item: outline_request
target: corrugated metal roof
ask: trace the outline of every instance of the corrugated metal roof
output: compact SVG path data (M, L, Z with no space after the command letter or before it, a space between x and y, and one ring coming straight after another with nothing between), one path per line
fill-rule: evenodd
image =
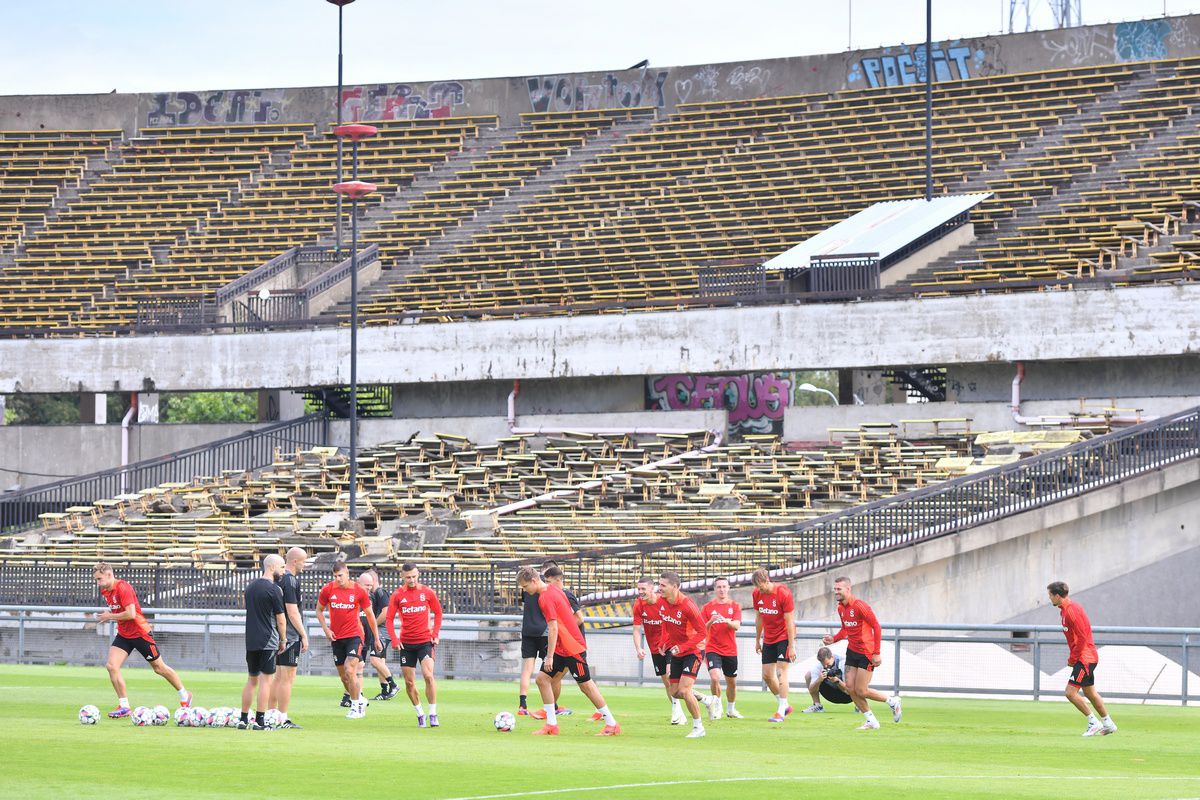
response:
M765 262L762 267L773 270L807 268L812 256L877 253L882 260L990 197L991 193L968 194L936 197L929 201L920 198L877 203Z

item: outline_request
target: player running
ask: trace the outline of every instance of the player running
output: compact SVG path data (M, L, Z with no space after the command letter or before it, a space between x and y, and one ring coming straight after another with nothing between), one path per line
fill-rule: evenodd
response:
M394 698L399 690L392 674L386 662L387 655L391 640L385 636L381 642L371 640L369 628L365 625L365 615L360 614L360 621L363 625L365 638L364 644L366 652L380 682L380 693L370 699L376 701L386 701ZM378 574L373 570L368 570L360 574L358 581L371 598L373 611L378 621L389 604L389 593L379 585ZM365 663L360 661L359 666L360 680L363 674Z
M661 646L669 657L669 678L676 698L685 704L692 717L692 729L684 738L700 738L706 735L700 712L701 701L692 690L696 678L699 673L705 641L705 623L695 603L680 590L681 578L676 572L667 571L660 574L659 585L662 596L661 613L663 624L663 634ZM718 698L705 697L705 704L719 702Z
M846 639L848 643L845 665L845 683L857 709L864 714L864 722L856 730L877 730L881 726L866 701L884 702L891 708L894 722L901 722L901 699L897 696L888 697L869 687L872 672L881 662L881 627L872 609L864 601L853 596L851 582L847 577L837 577L834 586L834 593L842 626L837 634L824 636L822 641L826 645Z
M777 700L777 710L768 720L774 723L780 723L794 711L788 700L789 686L788 671L795 658L794 640L796 636L793 595L785 585L771 581L766 568L759 568L751 575L754 587L752 599L756 612L756 652L761 653L762 673L766 684Z
M167 680L178 693L180 707L191 706L192 694L185 689L177 673L162 660L156 643L151 634L151 626L142 613L140 603L132 586L124 580L116 579L111 565L101 562L94 566L94 580L108 608L96 616L97 622L116 621L117 632L110 646L106 666L111 681L118 698L118 706L107 715L111 718L123 718L131 714L126 685L120 669L132 651L136 649L148 663L152 670Z
M346 692L352 699L350 709L346 715L347 719L363 719L368 702L362 694L361 681L357 672L358 663L363 657L363 643L364 631L359 619L359 611L364 612L375 641L379 641L379 632L369 596L359 585L350 579L349 570L345 562L335 562L332 572L333 580L320 589L316 608L318 620L326 637L331 643L335 664Z
M842 677L843 666L841 657L834 655L828 647L820 647L816 653L817 663L816 667L805 674L805 681L813 702L809 708L804 709L803 713L823 713L825 709L821 699L836 705L851 704L853 700Z
M675 697L667 674L668 658L664 653L661 643L663 632L663 626L661 616L661 599L658 593L657 583L650 576L644 576L637 581L636 589L638 596L634 603L632 613L633 620L632 631L635 654L639 660L644 660L648 652L651 658L654 674L660 677L671 705L671 725L682 725L686 720L679 699Z
M277 656L277 670L272 689L273 699L270 707L278 709L285 719L280 728L297 729L301 727L290 719L288 711L300 654L309 650L309 641L303 615L299 575L303 572L308 555L302 548L292 547L287 551L283 573L278 582L282 592L287 623L285 649Z
M275 583L284 570L284 559L275 553L263 559L263 574L248 585L244 593L246 657L248 676L241 698L239 729L265 730L265 712L272 695L272 686L276 670L276 657L285 649L286 635L285 610L282 589ZM255 717L252 723L249 719L249 709L253 698L255 702Z
M418 728L439 727L436 700L436 682L434 677L435 649L439 640L443 611L435 592L419 582L420 573L415 563L407 562L401 566L402 586L392 594L387 607L386 628L393 642L400 642L400 663L406 691L416 713ZM415 682L415 670L420 665L425 685L425 696L429 706L429 714L426 718ZM400 617L401 627L398 637L394 625L396 616Z
M1108 714L1103 700L1094 686L1095 669L1098 663L1098 652L1094 644L1090 622L1082 606L1068 598L1069 588L1065 582L1057 581L1048 584L1047 589L1051 603L1060 610L1062 625L1069 648L1068 665L1073 668L1065 690L1065 696L1087 719L1088 728L1082 735L1086 737L1109 735L1118 731L1117 727ZM1096 713L1091 713L1088 709L1089 700ZM1087 701L1080 697L1081 690Z
M738 662L738 653L736 641L736 631L740 628L742 611L741 605L731 599L729 580L722 577L714 582L715 598L702 606L701 615L707 626L706 660L711 683L711 692L716 701L709 703L710 719L715 720L721 717L721 675L725 678L727 707L726 716L730 718L744 718L735 708Z
M570 671L581 691L593 704L604 720L605 726L598 736L614 736L620 734L620 727L592 678L586 656L586 642L563 590L544 581L536 570L527 566L517 572L518 588L527 593L537 595L541 611L547 622L548 649L550 654L544 661L536 680L545 713L545 725L533 735L559 735L553 684L553 677L565 671Z
M556 587L563 591L571 608L575 622L582 630L584 618L581 603L576 595L565 586L565 576L563 571L556 561L546 560L541 567L543 580L548 584ZM569 716L573 714L573 709L562 707L560 701L562 690L562 682L564 673L560 673L554 677L553 691L556 703L556 715L561 716ZM535 710L529 715L536 719L544 719L543 711ZM594 713L591 719L595 722L603 720L601 715Z

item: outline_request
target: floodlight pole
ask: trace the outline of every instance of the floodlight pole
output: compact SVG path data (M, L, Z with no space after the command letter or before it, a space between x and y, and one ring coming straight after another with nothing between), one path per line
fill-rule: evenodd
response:
M336 124L340 127L343 123L342 101L343 83L343 7L355 1L353 0L326 0L338 7L338 32L337 91L335 100L336 112ZM336 199L335 244L335 252L340 255L342 247L342 231L343 215L342 196L339 192ZM343 145L340 137L337 142L336 165L336 182L341 183L343 179Z
M343 138L350 138L352 142L352 181L336 183L333 187L339 198L346 194L351 200L351 252L350 285L351 301L350 348L349 471L349 519L352 525L357 518L357 363L358 294L357 234L357 201L378 189L376 185L358 180L358 152L360 139L376 135L377 129L369 125L351 124L334 127L334 133L340 143Z
M926 127L925 135L926 164L925 199L930 202L933 197L933 139L932 134L933 120L932 92L934 71L932 59L932 0L926 0L926 26L925 65L926 79L925 83Z

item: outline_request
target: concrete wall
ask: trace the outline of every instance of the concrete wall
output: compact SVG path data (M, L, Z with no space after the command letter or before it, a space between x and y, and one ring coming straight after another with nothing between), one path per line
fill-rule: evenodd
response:
M17 485L27 488L69 477L95 472L120 466L121 450L121 429L119 425L65 425L61 426L0 426L0 491ZM130 426L130 462L152 458L239 434L263 425L242 423L238 424L175 424Z
M914 84L924 81L922 43L822 55L622 71L409 82L400 74L389 83L345 86L340 102L346 120L416 118L494 113L511 125L521 112L648 106L671 112L680 103L725 100ZM182 90L148 94L17 96L0 98L0 129L72 128L123 128L127 133L154 126L293 121L329 123L336 115L335 87ZM937 42L933 51L934 79L940 81L1031 71L1200 55L1200 17L1186 16L1067 29ZM380 32L379 45L391 46L391 34Z
M1021 391L1022 400L1068 400L1083 397L1103 398L1116 396L1163 395L1200 395L1200 356L1191 354L1177 357L1150 357L1096 361L1049 361L1027 364ZM985 402L1005 400L1011 397L1011 387L1014 371L1010 364L956 364L947 371L947 398L964 402Z
M521 382L515 410L519 416L572 413L617 412L635 412L644 410L644 382L639 376L606 378L573 378L554 380L526 380ZM514 389L512 380L498 381L450 381L441 383L401 384L393 387L393 415L397 417L457 417L502 416L506 414L508 394Z
M1020 618L1054 625L1057 617L1048 606L1044 585L1055 579L1065 580L1079 594L1138 570L1170 562L1200 547L1200 460L1192 460L1066 501L835 569L853 580L856 593L869 601L883 621L962 622L996 623ZM792 583L799 618L815 620L836 618L830 589L836 576L833 570ZM1142 610L1135 618L1125 617L1123 625L1163 625L1158 603L1141 602L1131 607Z
M1122 289L900 300L864 303L772 306L365 328L359 335L359 381L364 384L403 384L456 381L638 376L683 373L856 368L928 364L962 364L1160 357L1200 353L1200 284ZM274 333L55 340L10 340L0 342L0 392L230 390L347 384L349 336L341 329Z

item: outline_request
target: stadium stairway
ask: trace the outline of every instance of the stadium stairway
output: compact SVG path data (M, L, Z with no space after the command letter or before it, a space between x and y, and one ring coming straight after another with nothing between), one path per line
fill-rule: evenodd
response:
M410 274L434 263L473 239L536 197L611 151L632 134L648 131L655 121L650 117L639 117L629 120L615 122L611 129L589 139L584 145L576 148L500 199L494 201L458 226L447 230L438 238L385 268L379 280L360 290L360 302L388 294ZM327 309L324 316L345 317L349 312L349 303L345 302ZM511 138L512 131L499 134Z

